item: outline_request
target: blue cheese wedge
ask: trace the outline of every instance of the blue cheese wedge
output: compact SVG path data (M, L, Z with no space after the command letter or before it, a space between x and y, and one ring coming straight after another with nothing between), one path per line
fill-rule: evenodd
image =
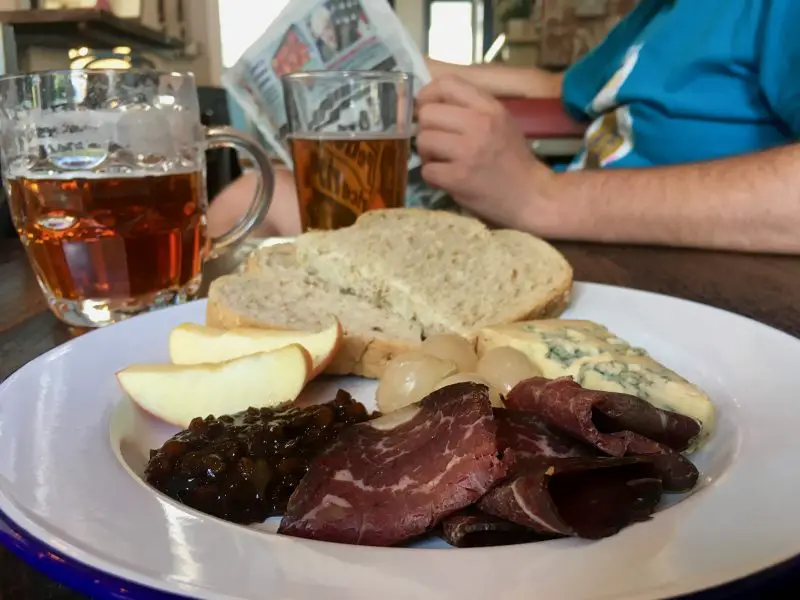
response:
M702 426L701 434L691 450L700 446L712 435L715 425L715 408L709 397L700 389L650 357L644 349L635 347L611 332L603 326L590 321L550 319L515 323L483 329L478 335L477 349L479 355L495 347L512 347L524 353L541 371L544 377L551 378L571 376L584 387L595 390L627 393L638 397L658 408L678 413L696 419Z

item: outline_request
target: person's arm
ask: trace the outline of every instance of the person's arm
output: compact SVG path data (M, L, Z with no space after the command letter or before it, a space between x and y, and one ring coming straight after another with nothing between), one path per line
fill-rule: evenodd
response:
M251 235L255 237L288 236L300 234L300 216L292 172L285 167L274 165L275 177L274 191L267 217L255 228ZM241 176L221 190L211 202L208 211L208 233L213 237L217 237L232 229L246 213L255 195L259 175L254 171L245 171Z
M625 243L654 244L800 254L800 143L752 154L700 163L637 169L612 169L555 173L534 157L510 115L492 96L457 78L445 78L420 91L417 97L419 132L416 144L423 161L422 176L431 185L447 191L460 206L496 225L529 231L544 238Z
M763 152L709 162L666 167L629 170L603 170L560 173L543 178L537 164L531 168L530 191L537 196L526 202L520 218L525 229L549 238L609 242L655 244L761 252L800 253L800 145L795 144Z
M800 60L800 40L795 26L800 20L800 3L796 0L773 0L759 6L759 33L753 55L758 57L757 80L761 89L751 91L767 102L776 120L776 126L784 129L796 143L772 150L704 163L636 170L611 170L564 173L545 178L542 189L548 200L532 198L523 218L530 229L551 237L617 242L651 243L750 251L800 253L800 100L800 80L796 75Z
M535 67L523 68L492 64L459 65L428 59L427 64L434 80L449 75L458 76L469 81L474 85L497 97L556 98L560 98L562 94L563 73L553 73Z

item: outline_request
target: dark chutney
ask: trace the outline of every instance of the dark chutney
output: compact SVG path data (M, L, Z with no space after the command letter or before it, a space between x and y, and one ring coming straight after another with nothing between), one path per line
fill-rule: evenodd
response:
M282 410L250 408L236 415L192 419L189 428L172 437L158 450L152 450L145 474L146 481L160 491L186 505L226 520L244 524L261 522L269 516L282 515L290 496L305 474L311 461L348 426L372 418L361 403L357 402L346 392L340 390L332 402L303 408L291 408Z

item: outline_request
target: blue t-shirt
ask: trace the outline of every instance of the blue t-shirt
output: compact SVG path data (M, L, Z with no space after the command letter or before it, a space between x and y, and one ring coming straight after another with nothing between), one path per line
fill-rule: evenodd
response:
M641 0L640 4L615 27L600 45L566 72L562 94L566 109L576 118L592 121L586 134L582 151L568 168L643 167L715 159L774 147L800 139L800 0Z

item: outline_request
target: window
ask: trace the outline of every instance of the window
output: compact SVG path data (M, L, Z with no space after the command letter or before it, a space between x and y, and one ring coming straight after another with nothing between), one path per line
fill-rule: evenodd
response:
M473 5L471 0L432 0L430 4L430 16L428 36L428 54L432 59L458 64L469 64L473 62L475 36L473 30Z
M233 65L250 45L258 39L289 2L288 0L222 0L219 2L221 46L223 67L229 67Z

